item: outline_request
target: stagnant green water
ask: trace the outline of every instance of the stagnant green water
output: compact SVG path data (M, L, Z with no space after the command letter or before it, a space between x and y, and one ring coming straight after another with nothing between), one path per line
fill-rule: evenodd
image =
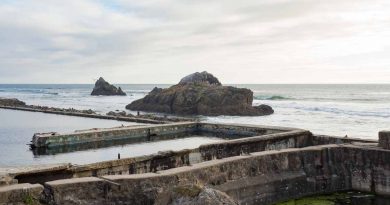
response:
M357 192L345 192L343 193L337 193L325 195L313 196L290 200L288 201L276 204L274 205L390 205L390 198L381 197L372 194Z

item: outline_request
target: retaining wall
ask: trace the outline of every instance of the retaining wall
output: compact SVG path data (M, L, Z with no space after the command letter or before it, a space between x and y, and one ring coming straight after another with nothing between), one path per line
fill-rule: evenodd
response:
M310 195L352 190L370 192L385 196L390 196L390 151L376 148L364 148L352 145L325 145L296 149L287 149L279 151L269 151L253 153L249 155L231 157L153 173L133 175L122 175L104 176L100 178L89 178L84 181L77 179L72 179L49 182L45 184L46 199L55 204L96 204L165 204L173 188L181 185L192 184L207 186L224 192L241 204L271 204L285 200Z

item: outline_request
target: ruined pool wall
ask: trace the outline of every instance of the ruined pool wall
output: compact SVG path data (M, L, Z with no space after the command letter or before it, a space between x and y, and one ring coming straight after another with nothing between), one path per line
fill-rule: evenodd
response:
M221 159L229 157L247 155L254 152L258 152L270 150L278 150L290 148L299 148L324 144L333 144L361 142L373 142L371 141L349 138L348 139L330 136L314 135L309 131L297 129L261 126L252 126L232 124L190 123L174 123L176 124L165 125L149 126L136 128L115 129L107 133L125 132L141 138L145 138L147 133L155 134L159 137L163 136L162 133L166 134L192 132L211 132L224 136L233 136L232 140L228 140L216 143L202 145L198 148L178 151L166 151L151 155L100 162L83 165L76 165L43 174L34 172L24 173L13 176L22 183L43 183L52 179L44 176L54 176L59 179L86 177L109 175L137 174L155 172L184 166L188 166L202 162L217 159ZM61 148L69 148L73 146L58 146ZM241 137L246 135L256 135L249 137ZM90 135L96 135L93 131ZM103 132L97 132L99 135Z
M94 143L98 143L104 141L113 141L126 139L131 138L149 138L154 136L152 135L168 135L195 131L197 127L197 123L187 122L182 123L176 123L165 125L159 125L136 127L129 127L106 129L95 130L91 130L79 132L75 132L67 134L47 133L40 134L38 133L33 136L32 143L33 147L39 148L42 147L48 148L52 147L69 146L81 144Z
M390 151L376 148L369 149L351 145L324 145L295 149L297 148L252 153L244 156L238 156L215 160L178 168L151 173L132 175L118 175L54 181L45 184L45 198L48 202L56 204L76 203L81 204L166 204L173 189L178 186L189 184L196 184L202 186L207 186L224 192L241 204L272 204L281 201L310 195L352 190L370 192L385 196L390 196Z
M317 145L334 144L342 144L361 143L378 143L378 140L363 139L359 138L347 137L342 137L326 135L316 135L314 134L312 139L313 145Z
M178 151L173 151L161 152L157 154L140 157L108 161L79 166L71 168L72 172L74 173L74 177L83 177L109 175L128 174L136 174L154 172L179 167L191 165L205 161L233 156L245 155L251 152L258 152L268 150L309 146L311 146L310 139L311 133L308 131L298 130L284 133L251 137L239 139L223 141L219 143L215 143L203 145L195 149L189 149Z
M65 147L73 145L92 144L97 144L101 142L111 142L129 139L147 139L149 140L155 136L158 137L166 135L174 135L184 133L189 133L202 135L205 134L211 134L215 136L219 136L233 138L240 138L254 136L271 134L285 132L298 129L277 127L257 126L250 126L234 124L219 124L205 123L184 122L180 123L174 123L166 125L158 125L135 127L121 127L109 129L87 130L88 131L75 132L67 134L51 133L38 133L33 136L32 142L32 146L36 148L46 148Z
M68 168L65 168L52 174L58 176L65 176L62 178L73 178L110 175L139 174L154 172L185 166L187 166L206 161L225 158L235 156L247 155L254 152L258 152L270 150L278 150L290 148L299 148L322 144L334 143L335 141L339 142L340 138L328 136L325 137L314 135L308 131L302 130L293 130L279 133L263 135L230 140L209 144L202 145L198 148L194 149L188 149L177 151L166 151L155 154L144 156L99 162L85 165L74 165ZM24 173L16 178L19 179L24 179L20 182L25 182L36 183L36 178L40 179L39 183L43 183L49 180L41 177L35 173ZM205 124L209 127L212 126L217 129L226 129L231 130L229 126L217 124ZM267 133L277 132L272 129L261 126L258 130L269 130L260 132ZM349 138L348 141L340 141L340 143L345 143L360 142L362 140ZM243 126L239 126L246 132L249 131ZM236 127L233 129L240 129Z

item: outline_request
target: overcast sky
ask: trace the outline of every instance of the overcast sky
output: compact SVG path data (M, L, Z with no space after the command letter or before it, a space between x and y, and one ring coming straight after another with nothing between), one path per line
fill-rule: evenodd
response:
M206 70L214 74L224 83L390 83L390 0L384 0L250 0L239 1L235 0L133 0L94 0L1 0L0 5L0 83L93 83L100 75L113 83L176 83L185 75L193 72Z

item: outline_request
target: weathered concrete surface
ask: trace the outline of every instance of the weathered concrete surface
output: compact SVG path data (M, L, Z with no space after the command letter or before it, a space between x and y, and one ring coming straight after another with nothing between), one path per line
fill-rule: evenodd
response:
M152 126L140 127L129 127L110 129L102 129L107 132L130 129L133 131L125 131L130 136L145 135L145 128L147 134L150 127L151 141L155 139L165 140L164 134L179 133L174 137L181 137L179 134L184 134L188 132L196 132L193 134L201 134L205 132L211 133L215 136L226 137L230 139L236 139L230 142L219 144L215 146L207 145L199 149L190 149L178 151L166 151L151 155L107 161L83 165L79 165L59 166L55 169L49 170L44 167L40 170L34 169L27 172L22 172L19 168L17 173L13 173L12 177L22 182L35 183L42 183L56 179L63 179L75 177L83 177L98 176L120 174L136 174L154 172L193 164L212 159L237 155L247 154L247 152L253 152L297 146L310 146L310 133L307 131L290 128L262 126L231 124L188 123L176 123L176 124ZM76 133L87 133L88 135L95 132L100 132L100 130L84 130ZM96 145L95 141L87 145ZM224 152L221 152L221 147L225 147ZM61 146L69 148L74 146ZM216 156L217 153L225 155ZM250 150L246 144L250 144ZM247 137L254 135L258 137ZM49 134L49 138L54 137ZM8 181L7 184L13 181ZM309 143L305 145L302 143ZM112 133L107 135L111 136Z
M43 181L57 180L60 179L71 178L72 176L71 171L70 173L69 169L72 165L67 163L60 164L40 165L35 165L20 167L16 167L0 168L0 178L4 179L4 185L10 184L21 183L40 183ZM0 186L2 181L0 180Z
M25 183L27 184L16 184L8 186L0 187L0 204L34 204L38 203L39 200L42 195L43 187L43 186L39 184L29 184Z
M55 179L78 177L85 177L109 175L138 174L153 172L191 165L209 160L218 159L234 156L247 155L253 152L259 152L269 150L277 150L289 148L296 148L316 145L327 144L353 143L362 146L372 147L376 145L375 141L371 141L349 138L343 138L313 135L308 131L291 128L276 127L232 124L188 123L176 124L187 128L175 128L174 124L170 125L165 125L153 126L155 129L150 132L152 134L176 131L180 133L185 133L188 127L191 131L195 127L196 132L210 132L217 136L229 136L229 140L223 142L203 145L198 148L178 151L166 151L151 155L100 162L84 165L74 165L62 169L47 171L43 170L41 175L39 171L33 171L25 173L14 174L13 177L22 181L20 182L37 183L43 183L54 179L44 176L55 176ZM160 139L163 135L152 136ZM13 183L9 179L5 184ZM139 134L140 130L134 133Z
M379 134L379 146L385 149L390 149L390 131L380 131Z
M349 137L343 137L324 135L318 135L314 134L313 137L313 145L335 144L343 144L348 143L346 144L357 143L378 143L378 140L365 139Z
M99 202L92 199L95 198L100 198L108 193L109 185L105 180L93 177L87 177L83 178L78 178L70 180L61 180L49 182L45 184L44 196L43 198L51 204L111 204L109 203L97 203ZM86 190L83 194L80 190Z
M271 134L253 137L247 137L239 139L225 141L221 143L214 143L200 146L199 149L189 149L178 151L171 151L161 152L157 154L139 157L108 161L78 166L74 166L70 168L75 177L100 176L104 175L125 174L136 174L152 172L190 165L209 160L223 158L233 156L245 155L251 152L256 152L268 150L307 146L311 146L311 133L304 130L300 130L286 131L291 128L285 128L283 133ZM265 127L257 126L257 133L271 133L280 132L284 129L276 127ZM250 127L234 125L237 126L233 134L237 134L238 130L242 129L245 134L255 132L254 127ZM224 133L223 129L228 128L228 125L210 124L206 124L202 123L199 127L208 126L218 127L217 129ZM226 136L233 133L225 133Z
M390 196L390 151L376 148L370 149L352 145L325 145L312 147L269 151L253 153L249 155L232 157L204 162L198 164L151 173L135 175L115 175L102 177L108 180L104 182L97 178L92 178L87 182L81 182L78 178L47 183L47 189L51 190L49 197L51 203L60 204L85 204L168 204L166 197L168 192L174 187L192 184L209 187L223 192L241 204L270 204L289 199L309 195L351 190L367 191L386 196Z
M158 134L160 135L175 134L179 133L192 131L196 129L196 123L191 123L186 122L184 123L177 123L165 125L144 126L140 127L123 127L108 129L89 130L71 133L67 134L47 133L38 133L33 136L32 143L33 147L47 147L66 146L78 144L98 142L99 141L109 141L122 140L128 138L143 138Z
M33 136L32 145L34 148L45 147L49 147L66 146L79 144L94 143L105 141L113 141L134 138L149 138L152 136L159 136L189 133L202 134L211 134L218 136L233 138L238 138L284 132L294 130L294 128L288 128L248 125L226 124L198 123L194 122L183 122L179 123L173 123L166 125L120 127L105 129L97 129L81 131L65 134L61 134L53 132L47 133L37 133Z
M282 133L272 134L260 136L251 137L226 141L203 145L199 146L199 150L204 160L220 159L233 156L245 155L250 153L255 152L270 150L277 150L289 148L296 148L310 146L312 145L312 141L311 135L312 135L309 131L301 130L291 131Z

